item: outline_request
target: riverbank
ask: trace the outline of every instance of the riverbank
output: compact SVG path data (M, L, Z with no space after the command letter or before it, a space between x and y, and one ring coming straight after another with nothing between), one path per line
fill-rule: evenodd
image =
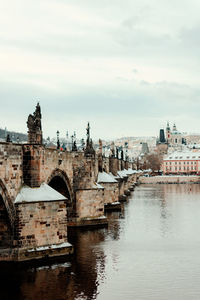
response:
M200 183L200 176L183 176L179 175L181 176L158 176L146 177L144 176L140 177L139 182L141 184L178 184L195 183Z

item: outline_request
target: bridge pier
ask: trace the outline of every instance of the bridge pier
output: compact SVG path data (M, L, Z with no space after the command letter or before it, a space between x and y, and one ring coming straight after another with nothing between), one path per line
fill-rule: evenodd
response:
M105 172L99 172L98 176L98 180L97 182L104 187L104 204L105 210L121 210L121 204L119 201L119 186L118 182L111 173L109 174Z
M37 188L31 188L27 186L22 187L15 201L16 213L15 229L13 261L23 261L35 259L41 259L47 257L52 257L66 255L73 253L73 246L67 242L67 217L66 198L46 184L45 183Z
M96 226L100 226L105 225L107 226L108 222L106 217L104 215L104 189L101 185L97 184L94 184L93 187L86 189L81 189L76 191L76 218L73 218L68 220L68 226L71 227Z

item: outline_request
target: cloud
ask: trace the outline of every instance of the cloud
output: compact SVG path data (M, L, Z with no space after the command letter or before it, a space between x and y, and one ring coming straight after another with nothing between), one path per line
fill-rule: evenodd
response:
M44 134L52 136L59 129L63 134L67 130L76 130L78 135L85 135L85 124L91 119L94 138L127 135L137 135L156 134L159 126L172 117L173 121L178 120L184 127L187 119L188 131L200 131L198 123L199 99L199 15L200 3L194 0L189 1L183 0L166 1L128 0L100 0L76 0L72 1L64 0L22 0L18 2L0 0L0 64L1 126L26 132L26 118L34 109L36 103L39 99L42 105Z

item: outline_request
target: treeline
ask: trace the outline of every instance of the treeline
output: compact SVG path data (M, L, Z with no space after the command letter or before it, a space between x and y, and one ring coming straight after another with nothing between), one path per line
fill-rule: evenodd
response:
M0 129L0 139L2 140L6 140L6 137L9 133L10 140L13 142L20 142L27 141L27 134L11 131L8 131L4 129Z

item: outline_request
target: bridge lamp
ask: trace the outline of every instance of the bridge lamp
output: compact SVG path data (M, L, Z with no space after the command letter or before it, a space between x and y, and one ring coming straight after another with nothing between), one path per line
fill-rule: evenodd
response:
M57 129L56 135L57 133L57 149L60 149L60 145L59 136L60 133Z

